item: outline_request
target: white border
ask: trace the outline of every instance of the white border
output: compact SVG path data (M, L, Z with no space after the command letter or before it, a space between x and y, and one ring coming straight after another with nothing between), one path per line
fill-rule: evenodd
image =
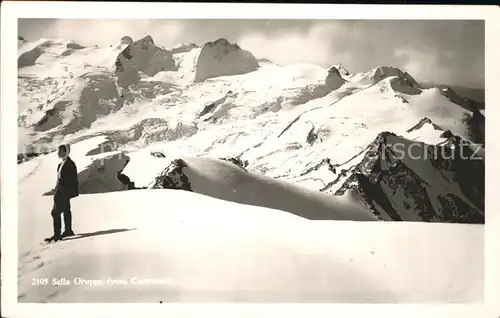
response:
M500 241L496 229L500 228L500 213L495 209L500 206L494 181L500 180L500 166L492 159L500 154L500 146L495 131L500 110L500 100L498 92L500 73L498 58L500 54L500 8L493 6L477 6L343 5L303 4L234 4L154 3L42 2L3 2L1 13L1 161L1 221L2 256L1 263L2 287L2 317L20 317L67 316L69 312L72 317L148 316L167 314L176 316L197 313L204 317L213 313L218 317L225 315L241 317L243 313L253 317L267 312L272 317L296 315L314 317L324 312L329 317L455 317L500 317ZM160 305L126 304L35 304L17 304L17 297L17 165L15 160L17 131L17 87L16 82L17 18L154 19L295 19L477 19L486 20L486 103L487 107L486 126L487 136L486 181L486 281L485 306L377 305L327 304L268 304L264 305L206 304L164 304Z

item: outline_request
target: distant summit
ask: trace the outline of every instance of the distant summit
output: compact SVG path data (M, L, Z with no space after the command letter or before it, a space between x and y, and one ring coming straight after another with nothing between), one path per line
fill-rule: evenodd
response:
M128 87L129 85L137 83L141 78L140 71L148 76L153 76L162 71L174 71L178 69L172 56L172 52L155 45L153 39L149 34L143 38L137 41L131 43L117 56L115 63L115 72L118 77L118 85L122 87ZM121 39L126 42L132 39L129 37L125 37Z
M187 42L182 42L184 43L180 43L172 48L172 52L173 54L184 53L189 51L195 48L199 48L198 47L195 43Z
M338 69L337 70L340 76L345 77L343 76L348 76L351 74L339 63L331 66L331 67L328 69L329 73L332 68Z
M255 71L259 66L256 57L250 52L242 49L236 44L231 44L226 38L221 38L215 41L205 43L202 47L196 60L194 82L200 82L210 78L224 76L243 74Z
M476 108L483 109L485 108L485 88L472 88L464 86L458 85L448 85L440 84L432 82L421 82L420 85L425 88L434 88L434 87L442 89L450 89L458 95L468 100L473 103Z
M152 45L154 46L155 44L153 39L151 35L147 35L134 43L137 45L142 45L140 46L144 49L148 49L147 48Z
M345 82L345 80L342 76L340 70L335 66L333 66L328 69L328 74L325 81L326 86L331 90L335 90L342 86Z
M123 36L117 44L111 46L114 50L121 51L127 47L129 45L133 43L133 41L132 37L125 35L127 36Z
M121 44L125 44L128 45L133 43L133 39L129 36L125 36L121 38L120 42Z
M404 78L408 80L413 84L418 85L418 84L412 76L406 72L402 71L401 69L389 66L379 66L364 74L363 78L360 80L368 84L375 84L386 78L395 76L400 78Z
M18 45L27 43L21 47L18 53L18 68L33 66L35 65L40 57L45 54L54 58L62 58L70 55L76 51L84 49L85 47L73 41L61 38L51 39L46 39L44 38L37 41L31 42L26 41L23 37L19 36L18 39Z

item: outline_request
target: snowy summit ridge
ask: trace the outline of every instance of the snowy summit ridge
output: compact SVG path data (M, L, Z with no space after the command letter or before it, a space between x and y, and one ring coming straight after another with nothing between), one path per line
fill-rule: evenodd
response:
M62 141L89 147L74 158L80 170L82 193L114 192L123 190L178 187L177 178L183 181L181 189L240 203L276 208L299 215L307 215L288 206L253 197L249 193L260 193L257 188L245 189L245 194L213 193L210 184L238 182L236 175L251 176L263 184L273 184L275 180L289 185L292 192L300 189L313 194L314 200L337 200L339 196L368 212L361 218L378 220L475 223L484 223L484 185L480 177L472 182L464 177L471 174L484 175L484 158L470 160L456 157L457 140L464 144L468 154L484 153L484 117L470 101L449 90L422 87L409 73L393 66L380 66L363 73L350 73L339 63L327 68L305 63L281 66L266 59L258 59L249 51L223 38L202 44L182 43L170 49L158 46L151 35L135 41L127 35L110 47L84 47L66 39L43 39L30 43L19 37L18 71L19 98L20 170L30 176L20 182L28 186L39 171L33 171L27 155L40 163L54 161L53 148ZM186 162L189 172L166 182L166 170L174 162ZM453 158L441 155L408 158L412 143L428 150L417 154L422 155L434 150L456 154ZM341 211L323 214L326 219L349 219L349 215ZM221 173L201 178L203 170L216 165ZM238 175L225 172L228 163L238 165ZM397 144L406 155L397 157L391 148ZM50 192L51 188L46 186L39 194ZM99 169L99 163L106 163L106 170ZM195 161L199 156L208 161Z
M149 77L153 77L158 73L164 71L173 71L177 70L174 60L170 51L163 49L155 45L153 39L149 34L143 38L129 44L118 56L115 63L116 68L115 72L118 78L118 85L125 88L133 84L137 84L142 77L141 74L145 74Z

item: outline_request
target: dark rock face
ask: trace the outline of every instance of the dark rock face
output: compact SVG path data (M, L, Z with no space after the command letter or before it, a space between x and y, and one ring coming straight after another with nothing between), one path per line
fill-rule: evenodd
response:
M129 44L122 52L123 56L128 60L131 60L132 58L131 51L131 47Z
M36 131L46 131L58 126L59 125L63 124L63 122L59 115L61 114L70 103L71 102L65 101L59 101L54 104L53 108L46 110L44 116L38 121L34 127Z
M207 114L213 110L217 105L214 101L213 103L211 103L203 108L204 109L200 112L199 117L201 117Z
M147 36L129 44L118 55L115 61L115 73L118 77L118 85L125 88L130 85L139 83L140 77L139 72L143 72L149 76L153 76L162 71L176 71L178 68L173 58L171 51L156 46L151 36ZM128 39L122 44L127 44Z
M386 184L392 189L403 188L408 199L404 201L405 210L410 211L412 209L416 212L420 220L430 222L435 220L435 216L429 196L426 190L430 185L423 180L412 170L401 161L397 161L394 166L392 166L387 170L383 171L380 175L380 181ZM412 208L409 202L413 203L415 207Z
M469 200L479 209L484 210L485 202L485 167L484 158L480 156L476 149L472 148L470 143L457 136L453 136L444 146L437 146L437 156L431 156L431 161L436 170L446 171L453 175L453 181L456 182L468 200Z
M135 184L127 175L123 174L123 171L130 161L130 157L126 157L126 162L122 170L119 171L117 175L117 179L127 188L125 189L131 190L136 189Z
M443 130L442 128L437 125L433 123L431 119L427 117L423 117L417 124L406 131L407 132L409 133L416 130L420 129L426 124L431 124L435 130Z
M156 177L151 189L175 189L189 191L193 191L189 180L187 176L183 172L183 168L186 168L188 165L184 160L180 159L174 159L170 164L160 175Z
M470 134L471 141L478 143L484 146L485 142L485 116L476 108L473 112L472 116L468 122Z
M362 194L365 199L364 205L368 208L381 220L403 221L403 219L392 206L389 199L381 188L367 176L361 173L354 173L348 178L342 186L334 195L342 195L349 189L357 189L358 192ZM384 218L376 207L375 203L376 203L383 207L386 212L390 217L389 219ZM373 201L367 198L377 198L377 202Z
M150 152L151 156L158 158L166 158L166 157L164 153L157 151L152 152L151 153Z
M193 49L198 47L195 43L189 42L191 43L182 43L173 48L172 49L172 53L175 54L181 53L188 52Z
M351 74L340 64L337 64L330 66L327 71L329 72L327 73L335 73L339 76L348 76Z
M335 90L342 86L345 82L345 81L341 76L339 69L338 69L334 66L333 66L328 69L328 74L325 80L325 84L328 89L329 90L325 92L325 95L329 93L330 91Z
M477 143L484 145L485 141L485 118L483 114L479 111L480 105L471 100L467 98L462 97L449 87L445 87L440 89L440 93L453 103L471 112L471 115L467 114L463 121L463 122L467 124L469 128L469 137L472 142Z
M318 138L318 136L316 132L315 131L315 127L312 127L307 136L306 140L308 144L313 145Z
M443 217L443 221L448 222L459 223L481 224L485 223L484 215L477 214L472 208L459 197L455 195L450 193L450 194L437 196L439 201L440 201L441 205L440 211Z
M476 149L459 137L455 136L443 145L436 146L408 140L387 132L378 135L374 142L369 146L361 162L352 168L351 175L334 194L341 195L350 190L357 192L364 198L364 203L380 220L466 223L484 223L484 207L485 183L484 159L476 154ZM411 155L410 147L423 149L420 153ZM400 151L404 147L404 152Z
M454 91L451 87L444 87L440 89L441 94L447 98L447 99L456 104L459 105L465 109L472 111L473 111L475 107L474 103L470 100L461 96Z
M225 51L223 52L226 54L228 54L230 50L239 50L241 49L239 45L236 43L233 44L228 41L227 39L223 38L219 38L218 40L212 41L207 42L205 45L211 47L215 47L219 46L220 47L224 47Z
M128 44L126 45L133 43L133 39L129 36L125 36L121 38L120 43L123 44Z
M340 77L341 75L339 70L336 66L332 66L327 70L328 74L332 74L336 75Z
M259 64L254 55L250 52L241 48L239 45L230 43L227 39L221 38L217 40L205 43L201 48L196 62L193 82L201 82L215 77L237 75L253 72L259 68Z
M449 130L447 130L443 132L440 136L442 138L452 138L454 136L453 133Z
M243 161L239 158L229 157L227 158L220 158L220 160L222 160L230 162L246 171L247 171L246 168L248 165L249 164L247 160Z

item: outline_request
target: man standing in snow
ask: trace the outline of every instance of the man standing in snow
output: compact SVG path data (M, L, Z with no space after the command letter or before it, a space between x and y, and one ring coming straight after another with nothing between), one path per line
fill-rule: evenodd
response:
M59 146L58 155L61 160L57 168L57 181L55 189L53 209L51 213L53 220L54 235L51 237L46 239L47 242L54 241L58 241L65 237L74 235L72 228L72 217L71 212L70 199L79 196L79 189L77 169L73 160L69 156L70 146L66 144ZM65 231L61 235L61 213L64 217Z

